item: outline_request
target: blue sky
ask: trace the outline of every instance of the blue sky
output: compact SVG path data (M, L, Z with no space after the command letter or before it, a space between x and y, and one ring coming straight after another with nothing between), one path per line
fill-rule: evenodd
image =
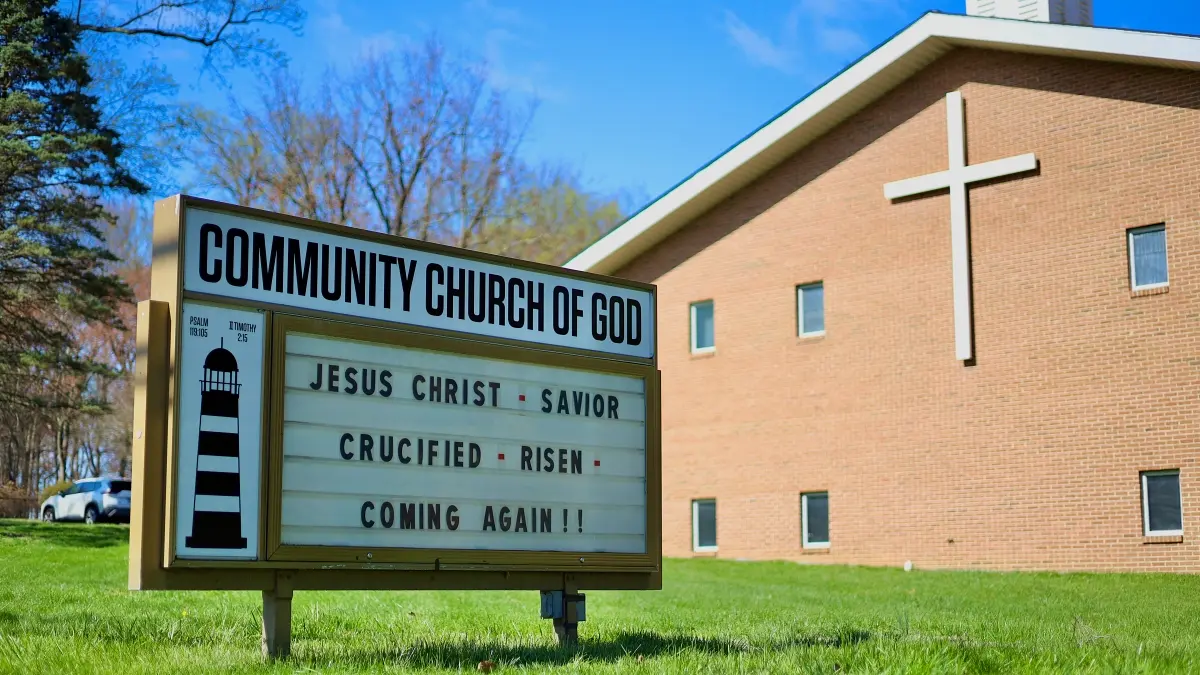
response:
M401 49L435 31L448 46L468 51L489 61L491 83L520 95L534 94L541 100L523 154L531 160L562 160L577 166L591 187L603 190L632 190L638 203L659 194L928 10L963 14L966 0L756 0L749 2L706 0L398 0L384 3L361 0L305 0L308 17L303 37L280 36L295 69L314 77L330 66L344 66L364 51ZM1200 0L1094 0L1095 25L1200 35ZM183 52L161 52L184 87L183 96L194 95L195 74ZM234 93L254 98L255 82L238 77Z

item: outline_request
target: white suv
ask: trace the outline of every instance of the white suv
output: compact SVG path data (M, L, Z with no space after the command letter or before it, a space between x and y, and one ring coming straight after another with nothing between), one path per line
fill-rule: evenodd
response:
M67 489L46 499L41 506L42 520L48 522L71 520L81 520L89 524L103 520L117 522L129 522L131 487L130 480L122 478L91 478L77 481Z

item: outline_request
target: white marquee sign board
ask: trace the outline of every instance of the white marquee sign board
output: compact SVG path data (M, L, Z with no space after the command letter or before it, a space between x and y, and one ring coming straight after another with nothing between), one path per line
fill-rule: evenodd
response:
M661 559L661 500L654 287L179 196L156 207L152 303L169 316L170 374L146 373L147 382L162 377L161 393L147 399L148 384L139 380L141 425L161 415L162 442L139 438L134 455L144 472L136 489L131 575L142 587L181 588L248 584L274 588L280 569L323 588L322 570L363 571L330 587L449 588L562 587L565 568L608 588L658 588ZM410 576L411 582L368 573L377 570L462 570L466 576ZM470 570L503 571L502 581L472 580ZM139 331L139 355L153 351L150 345Z
M645 553L646 490L645 477L646 404L643 382L635 378L292 334L287 336L283 410L282 544L293 545Z

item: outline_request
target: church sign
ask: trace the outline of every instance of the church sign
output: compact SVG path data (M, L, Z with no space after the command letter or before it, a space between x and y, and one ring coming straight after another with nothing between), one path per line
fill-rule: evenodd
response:
M656 367L655 287L177 195L156 204L151 300L139 304L135 416L135 475L130 580L133 589L246 589L264 593L264 650L285 654L292 589L527 589L543 591L543 615L554 619L561 638L583 618L581 589L656 589L661 588L659 374Z

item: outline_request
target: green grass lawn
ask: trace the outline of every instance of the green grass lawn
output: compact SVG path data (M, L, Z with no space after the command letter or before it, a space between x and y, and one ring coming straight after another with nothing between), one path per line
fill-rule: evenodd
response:
M558 649L550 622L539 619L536 592L297 592L294 602L292 656L287 662L265 663L259 654L260 595L247 592L127 592L127 527L0 521L0 672L64 674L323 672L476 672L480 661L494 661L495 672L728 672L733 673L1200 672L1200 577L1163 575L1017 574L912 571L699 560L667 560L661 592L588 592L588 620L581 625L579 649Z

